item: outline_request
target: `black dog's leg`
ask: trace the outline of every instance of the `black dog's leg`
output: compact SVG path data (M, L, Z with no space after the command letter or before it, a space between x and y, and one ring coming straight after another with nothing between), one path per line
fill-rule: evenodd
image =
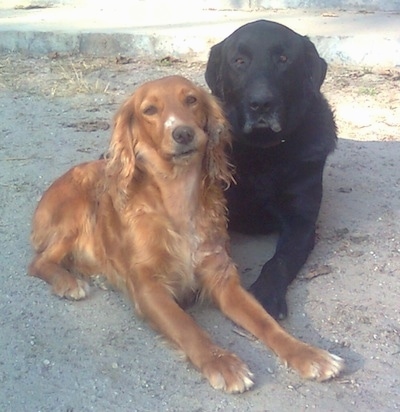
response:
M288 287L302 267L314 246L315 232L313 223L305 229L304 224L299 224L296 228L293 221L292 226L285 229L280 236L276 251L273 257L265 263L258 278L250 288L250 292L256 297L268 312L276 319L283 319L287 317L287 312L286 293Z
M259 277L251 287L250 290L272 316L277 319L284 319L287 315L286 292L288 287L306 261L314 246L315 240L315 229L322 196L322 184L323 162L302 165L298 175L302 178L292 180L283 191L279 206L280 235L274 256L264 265Z

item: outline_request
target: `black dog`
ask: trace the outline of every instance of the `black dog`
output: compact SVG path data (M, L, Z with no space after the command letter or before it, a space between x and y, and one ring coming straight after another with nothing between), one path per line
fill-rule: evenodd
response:
M275 22L261 20L244 25L219 44L212 46L205 76L211 91L222 100L234 132L233 159L237 170L236 179L238 184L230 187L228 194L230 229L253 234L261 234L277 230L280 234L274 256L264 265L260 275L251 288L252 292L274 318L284 318L288 315L285 297L288 286L298 273L314 246L316 221L318 216L322 194L322 175L327 156L335 147L337 139L335 123L331 109L320 91L326 72L327 64L318 54L314 45L310 40Z

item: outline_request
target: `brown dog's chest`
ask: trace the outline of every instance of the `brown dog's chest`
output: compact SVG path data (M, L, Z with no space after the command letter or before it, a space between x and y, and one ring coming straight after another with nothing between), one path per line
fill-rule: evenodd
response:
M161 190L155 185L145 183L136 185L137 192L131 192L127 204L126 213L110 212L110 204L104 203L107 214L102 212L102 206L98 211L101 220L98 226L104 231L93 237L101 241L94 247L99 250L104 249L99 254L108 258L103 267L108 267L107 278L121 289L128 277L142 279L147 277L158 279L172 292L178 302L184 305L193 300L199 288L199 281L196 275L196 269L207 255L215 249L210 242L210 214L206 212L198 196L200 182L187 176L185 181L177 181ZM156 268L144 276L147 267ZM124 236L117 243L118 236Z

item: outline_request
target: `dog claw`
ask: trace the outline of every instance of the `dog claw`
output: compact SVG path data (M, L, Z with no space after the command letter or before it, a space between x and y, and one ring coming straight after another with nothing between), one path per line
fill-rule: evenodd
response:
M326 366L319 364L313 364L313 369L312 378L322 382L323 381L328 380L335 377L339 375L339 373L343 370L344 366L344 360L338 356L327 352L326 357L327 364Z
M247 371L248 375L246 376L242 376L240 381L239 381L234 384L228 385L223 376L220 373L218 376L214 376L210 382L211 385L214 389L221 390L227 393L233 394L238 393L242 393L250 389L254 385L254 381L252 380L253 374L249 371Z
M227 352L223 352L218 355L203 368L203 373L208 380L213 388L232 394L237 393L242 393L250 389L254 384L252 372L248 369L247 365L240 360L236 355Z
M340 357L323 350L308 346L306 346L305 349L300 352L294 357L287 362L289 366L298 371L301 376L306 379L315 380L320 382L328 380L339 375L344 368L344 360Z
M61 298L65 298L71 300L75 300L73 301L84 299L87 295L89 291L89 285L84 281L80 279L74 279L74 284L65 284L60 287L53 287L53 293Z

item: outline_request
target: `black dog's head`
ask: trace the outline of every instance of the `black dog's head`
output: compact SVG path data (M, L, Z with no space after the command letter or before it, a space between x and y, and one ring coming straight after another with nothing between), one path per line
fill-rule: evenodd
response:
M220 43L212 47L205 75L208 84L212 92L223 101L227 115L231 123L236 138L252 146L267 147L275 145L286 139L299 125L313 100L320 95L320 89L325 77L327 66L325 61L319 56L313 43L306 37L300 35L282 25L270 21L260 20L241 27Z

